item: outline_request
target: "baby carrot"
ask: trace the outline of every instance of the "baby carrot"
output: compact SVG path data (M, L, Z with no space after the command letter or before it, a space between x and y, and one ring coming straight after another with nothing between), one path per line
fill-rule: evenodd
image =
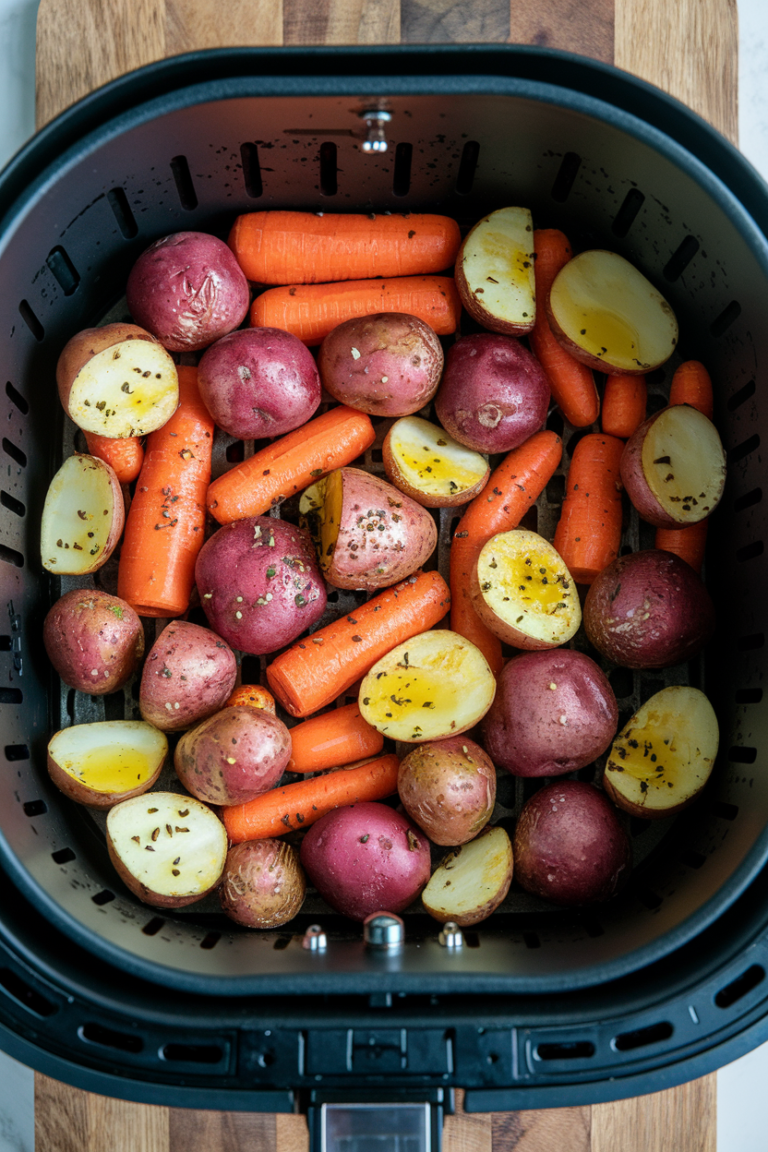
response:
M195 560L204 540L206 490L210 480L214 425L199 395L196 368L181 366L178 370L180 395L179 407L164 427L148 435L146 454L126 523L118 573L118 595L129 603L140 616L175 617L187 610L194 579Z
M292 753L286 770L298 773L315 772L352 763L381 753L384 743L384 736L362 718L358 704L355 702L308 719L290 729Z
M458 224L452 218L426 214L365 215L287 211L263 211L238 216L230 233L229 244L247 278L255 283L280 285L305 284L377 277L395 277L438 273L454 264L461 242Z
M400 584L385 590L348 615L306 637L275 658L266 670L271 689L280 702L294 717L306 717L333 701L367 672L381 657L406 640L430 628L447 614L450 606L450 593L444 580L436 571L416 573Z
M710 376L703 364L697 361L686 361L680 365L674 374L670 390L669 405L687 404L695 408L711 420L713 416L713 392Z
M226 702L226 706L239 706L243 705L252 707L258 710L263 710L275 714L276 710L274 698L268 690L258 685L242 685L236 688Z
M450 555L451 611L451 629L479 647L496 676L502 670L501 641L486 628L473 608L470 595L471 576L482 548L493 535L516 528L527 510L538 498L560 462L563 442L553 431L541 431L533 435L522 445L508 454L502 463L491 475L485 488L469 505L454 534Z
M208 509L220 524L265 513L275 504L299 491L334 469L349 464L368 448L375 440L375 432L369 416L345 406L340 406L327 412L271 444L221 476L209 486L207 500Z
M109 464L114 470L120 484L128 484L137 479L143 463L144 453L141 437L110 438L86 431L84 432L89 454L98 458Z
M459 296L452 277L439 276L412 276L380 280L352 280L344 282L289 286L272 288L256 297L251 308L250 323L252 327L272 327L289 331L308 345L318 345L336 326L349 319L384 312L401 312L413 315L430 325L439 336L456 332L461 310Z
M645 376L609 375L606 381L602 410L602 432L623 439L628 439L646 418L647 388Z
M399 766L398 756L389 754L359 765L303 780L270 791L244 804L223 808L222 817L231 843L278 836L290 830L308 826L333 809L365 801L381 800L396 792Z
M696 571L700 574L704 558L708 526L708 518L688 526L676 529L664 529L660 528L656 529L655 547L675 554L689 564Z
M619 476L619 466L624 447L623 441L611 436L599 434L586 435L576 446L568 473L566 494L553 543L577 584L591 584L599 573L619 555L622 519L621 484Z

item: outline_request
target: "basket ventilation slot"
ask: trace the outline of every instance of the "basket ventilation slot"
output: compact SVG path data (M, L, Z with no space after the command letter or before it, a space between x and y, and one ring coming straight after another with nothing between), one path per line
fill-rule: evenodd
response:
M216 1045L198 1045L175 1043L168 1043L160 1049L160 1056L167 1061L214 1065L220 1063L224 1056L224 1052L222 1048Z
M752 764L756 761L757 753L757 749L753 747L735 746L730 748L728 758L732 763L748 764Z
M731 301L726 307L715 319L710 326L710 335L719 339L732 325L741 314L741 305L736 301Z
M11 441L6 438L2 438L2 447L5 453L9 456L20 466L25 467L27 463L27 455Z
M52 853L52 858L56 864L62 865L70 862L76 859L76 854L71 848L65 847Z
M43 800L37 799L39 800L30 801L23 803L23 810L26 816L33 817L47 813L47 805Z
M638 899L646 908L652 911L660 907L663 901L663 899L655 893L649 890L638 892Z
M320 169L319 176L321 193L325 196L334 196L337 192L337 147L335 143L327 141L321 144L319 155L319 165Z
M731 821L737 818L739 809L736 805L723 801L716 801L713 806L713 810L716 815L724 819Z
M527 948L532 949L538 949L541 945L540 938L536 933L530 932L524 932L522 937Z
M21 704L23 701L23 694L21 690L17 688L0 687L0 704ZM0 558L4 558L2 546L0 546Z
M755 380L751 380L735 393L727 402L727 407L729 411L734 411L754 395L756 388Z
M0 544L0 560L10 564L16 567L23 567L24 563L24 558L21 553L7 546ZM21 702L21 699L15 700L4 700L2 693L7 690L0 689L0 703L5 702Z
M672 1025L666 1021L648 1027L620 1034L613 1039L613 1046L620 1051L629 1051L667 1040L673 1035L674 1030Z
M199 203L186 156L180 155L173 158L170 163L172 173L181 205L186 211L193 211Z
M165 923L164 919L159 917L155 917L142 927L142 932L144 935L152 937L158 933Z
M292 938L291 936L280 936L274 941L273 948L275 950L283 950L288 947L291 942Z
M762 541L755 541L750 544L744 546L736 550L735 557L738 562L744 562L762 555L764 550L764 545Z
M6 394L11 401L24 416L29 413L29 405L26 399L16 389L11 382L6 382Z
M755 434L732 449L728 454L728 460L730 464L736 463L745 458L755 450L760 445L760 438L758 434Z
M21 517L25 516L26 510L25 505L19 500L2 490L0 490L0 504L18 516Z
M751 651L761 649L764 645L764 633L752 634L738 638L736 646L738 651Z
M610 228L615 236L622 238L627 235L639 212L645 200L645 195L635 188L629 190Z
M13 1000L40 1018L46 1018L55 1014L58 1010L58 1006L52 1003L33 988L17 974L9 969L4 968L0 970L0 985Z
M577 153L569 152L564 155L556 178L551 191L552 198L559 203L566 202L571 192L581 165L581 158Z
M107 195L107 200L112 211L121 233L125 239L132 239L138 234L138 227L126 195L122 187L115 187Z
M674 253L663 270L663 275L667 281L672 282L678 280L698 251L700 246L695 237L689 235L682 242Z
M61 245L52 249L46 260L46 264L66 297L72 295L76 290L80 282L80 276L65 249Z
M10 762L22 761L29 759L30 755L28 747L24 744L18 744L5 746L5 753L6 759Z
M33 310L27 300L22 300L19 305L19 312L24 322L29 330L37 341L42 341L45 335L44 328L42 324Z
M396 146L395 155L393 181L393 195L400 197L408 195L411 183L411 171L413 147L410 143L402 142Z
M738 978L722 988L714 997L715 1004L722 1009L728 1008L741 999L760 984L765 979L765 971L760 965L753 965L744 972Z
M467 141L462 150L456 182L456 192L460 195L468 195L472 189L479 157L480 146L477 141Z
M763 690L759 688L738 689L735 694L735 702L739 704L752 704L761 703L763 696Z
M680 861L689 867L696 869L701 868L706 861L705 856L691 849L689 849L681 854Z
M98 906L102 906L112 902L115 898L115 894L109 890L105 889L92 896L92 901Z
M140 1053L143 1049L144 1045L141 1037L113 1030L94 1022L90 1022L78 1027L78 1035L80 1039L88 1043L102 1047L130 1053Z
M550 1043L540 1043L536 1049L536 1057L544 1061L553 1060L566 1060L590 1058L595 1054L595 1045L588 1041L576 1041L572 1042Z
M589 938L599 938L605 934L604 929L598 921L590 920L584 920L581 925Z
M747 509L761 502L763 493L761 488L756 488L735 500L733 506L734 512L739 512Z
M261 196L263 192L263 185L258 150L258 146L253 143L243 143L240 150L245 188L248 196L255 199Z
M201 942L200 947L206 950L210 950L214 948L221 938L221 933L215 932L209 932Z

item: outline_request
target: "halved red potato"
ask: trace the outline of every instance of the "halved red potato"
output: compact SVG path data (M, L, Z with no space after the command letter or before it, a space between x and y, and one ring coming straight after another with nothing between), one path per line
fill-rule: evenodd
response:
M595 370L629 374L643 374L661 366L674 352L678 336L678 323L670 305L638 269L618 254L603 250L590 250L577 255L564 266L554 280L547 304L548 319L556 338L574 357Z
M122 490L113 469L103 461L93 456L76 454L65 460L51 482L45 499L41 522L41 555L43 568L57 574L85 575L98 569L106 562L116 547L123 529L125 516Z
M447 630L437 629L421 633L393 649L373 666L362 681L358 702L362 718L390 739L414 743L437 740L463 732L474 726L486 713L492 704L496 689L495 679L485 658L476 646L458 634Z
M48 743L47 764L50 778L64 794L77 802L101 808L110 808L119 802L146 792L156 781L167 756L168 742L164 734L143 721L106 721L72 726L56 733Z
M455 280L463 305L472 317L490 331L510 335L523 335L533 328L536 317L533 230L531 212L528 208L508 207L497 210L477 223L466 237L458 255L455 268Z
M471 926L487 918L501 904L508 892L513 874L513 853L509 835L499 826L487 829L472 841L458 848L445 857L430 879L422 893L422 903L429 914L442 923L452 921L460 926Z
M663 409L644 422L627 441L620 462L621 479L632 503L643 520L659 528L676 528L689 526L708 517L722 497L726 473L726 456L718 433L711 421L696 409L688 405L675 405Z
M488 479L490 468L484 456L460 444L441 428L420 417L410 415L395 422L389 430L383 444L383 462L388 479L401 491L424 507L447 507L465 504L481 491Z
M60 355L56 370L57 383L62 405L73 422L85 431L112 438L138 437L162 427L176 410L179 398L177 369L170 355L150 333L133 324L116 323L82 331L71 338Z
M615 804L632 815L651 819L669 816L689 806L705 785L712 771L719 744L719 729L714 709L702 691L688 686L672 686L659 691L643 704L614 741L605 769L602 786Z
M524 529L514 529L491 538L482 549L471 582L472 603L479 617L496 636L517 648L532 650L559 647L574 636L581 622L581 607L575 584L559 553L540 534Z

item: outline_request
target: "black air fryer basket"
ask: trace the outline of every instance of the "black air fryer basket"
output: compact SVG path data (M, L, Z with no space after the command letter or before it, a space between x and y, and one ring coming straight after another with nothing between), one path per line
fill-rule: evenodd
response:
M617 70L563 53L509 46L425 49L225 50L164 61L110 84L56 119L13 161L0 182L0 312L2 316L2 476L0 480L0 585L7 614L0 647L3 770L0 774L0 861L6 877L0 922L0 1045L52 1076L107 1094L151 1102L273 1110L361 1089L446 1104L451 1086L466 1087L468 1111L608 1100L677 1083L726 1062L764 1039L768 952L768 787L763 686L767 618L761 389L768 372L768 190L736 151L684 106ZM662 407L676 363L692 357L708 364L716 386L716 420L730 458L726 495L711 524L707 579L718 607L719 630L704 659L666 673L610 674L624 716L669 681L705 688L719 714L722 746L713 780L698 804L675 820L632 823L636 867L631 884L615 903L578 912L559 910L518 892L454 949L439 941L439 925L417 911L407 915L404 946L384 952L365 945L360 929L311 897L295 921L274 933L241 931L219 914L215 900L169 914L144 907L123 888L107 859L102 822L58 793L46 777L45 750L50 733L67 723L135 715L137 688L96 700L60 688L41 647L42 616L68 584L46 575L39 562L39 523L45 492L64 452L79 444L56 399L53 369L63 344L78 329L124 315L124 282L136 256L157 236L191 228L225 236L236 213L284 206L315 211L438 211L467 224L508 203L531 206L537 227L563 227L577 247L607 247L627 257L664 293L681 321L680 355L649 379L652 406ZM538 531L548 534L556 522L573 431L552 411L550 423L565 440L564 465L537 505ZM536 782L500 780L498 818L509 824ZM366 111L387 111L387 153L365 152ZM254 450L223 435L217 442L217 469ZM630 520L626 547L653 547L652 529ZM331 593L328 620L361 602L355 593ZM443 509L438 562L445 567L453 510ZM381 473L382 422L365 466ZM306 929L318 922L328 946L304 947ZM245 658L244 680L264 675L257 659ZM109 567L96 578L112 591Z

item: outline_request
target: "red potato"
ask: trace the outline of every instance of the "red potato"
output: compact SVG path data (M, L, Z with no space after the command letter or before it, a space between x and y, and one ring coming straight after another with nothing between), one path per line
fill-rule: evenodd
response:
M515 338L501 335L475 334L459 338L449 351L442 381L435 398L435 410L440 422L449 434L462 444L477 451L490 454L509 451L521 444L544 425L550 400L550 389L546 375L535 357Z
M472 840L485 826L492 815L496 794L496 771L489 757L478 744L463 735L416 746L401 762L398 777L398 792L404 808L413 821L421 827L433 843L445 846L457 846Z
M46 652L54 668L66 685L95 696L110 693L122 687L134 673L144 653L144 634L140 618L127 603L116 596L94 589L76 589L65 594L50 608L43 625L43 640Z
M122 490L113 469L101 459L87 455L76 454L66 459L52 480L45 497L40 530L41 559L44 569L58 575L69 574L82 576L98 570L114 552L123 530L125 514Z
M448 854L436 869L422 893L422 902L427 912L441 923L451 921L462 927L471 926L484 920L493 913L506 897L513 875L513 859L512 846L506 831L500 826L486 828L473 840Z
M456 283L463 305L472 317L490 331L510 335L521 335L531 331L536 320L536 307L532 217L528 208L509 207L500 209L485 217L471 229L463 243L456 262Z
M201 350L240 326L251 302L248 283L228 245L213 235L197 232L180 232L158 239L138 258L129 275L126 287L126 301L132 317L171 351L185 352Z
M485 457L460 445L440 427L416 416L410 416L397 421L388 431L382 446L383 461L387 477L392 484L424 507L447 507L465 505L484 488L491 470Z
M313 356L298 338L287 332L272 328L256 328L235 331L217 341L206 350L198 365L198 385L203 401L217 426L231 435L244 439L260 439L281 436L299 427L311 418L320 403L321 395L320 377Z
M505 666L498 680L497 696L484 722L484 744L494 763L516 776L529 777L565 775L590 764L608 748L617 730L618 712L615 696L605 675L594 661L578 651L563 648L549 651L528 652L512 658Z
M195 578L205 613L212 629L238 650L257 655L273 652L285 646L319 621L326 606L327 596L325 585L309 535L304 530L270 517L252 517L232 522L218 529L202 548L196 563Z
M197 799L211 804L224 806L247 803L276 786L290 759L291 743L288 729L277 717L268 712L243 705L227 707L206 719L182 736L175 750L174 766L181 783Z
M224 870L218 890L222 911L234 921L246 927L264 930L278 927L288 922L299 912L305 896L306 882L296 849L282 840L265 839L238 844L229 849Z
M386 417L399 417L417 412L432 400L438 387L444 362L442 347L434 330L422 320L405 313L387 312L351 319L337 326L323 341L317 360L324 388L339 402L369 414Z
M73 725L56 733L49 742L47 752L47 768L51 780L63 793L76 802L99 808L110 808L117 803L146 792L157 780L168 754L168 741L164 734L145 722L119 720Z
M407 819L382 803L365 802L329 812L310 828L301 844L301 861L310 880L320 894L336 911L362 922L370 914L381 911L400 912L416 899L428 881L430 873L430 852L427 837Z
M224 706L235 685L237 669L234 653L226 642L206 628L184 621L174 621L163 630L147 656L141 679L139 702L142 718L163 731L180 731L216 712Z

